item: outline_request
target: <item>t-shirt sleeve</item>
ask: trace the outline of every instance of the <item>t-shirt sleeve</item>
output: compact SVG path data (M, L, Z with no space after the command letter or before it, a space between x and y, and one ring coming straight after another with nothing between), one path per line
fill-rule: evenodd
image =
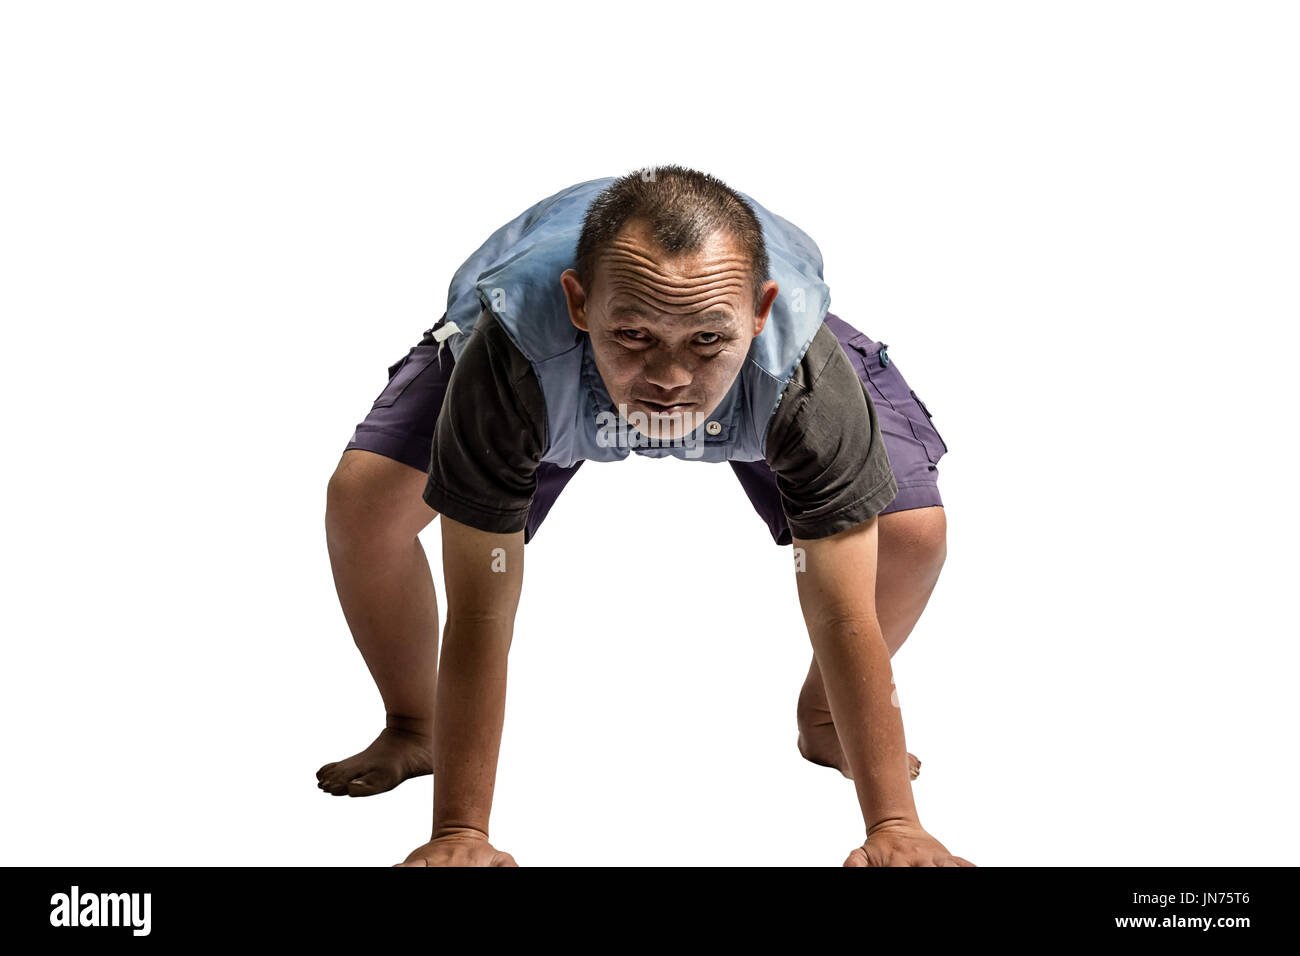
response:
M832 331L823 324L790 381L769 427L766 458L774 474L792 536L808 540L828 537L876 516L893 501L898 489L881 433L877 413L864 385Z
M431 458L423 498L430 507L453 520L490 533L513 533L524 529L536 486L536 470L545 452L545 407L540 385L533 369L492 314L484 311L454 365L433 434Z

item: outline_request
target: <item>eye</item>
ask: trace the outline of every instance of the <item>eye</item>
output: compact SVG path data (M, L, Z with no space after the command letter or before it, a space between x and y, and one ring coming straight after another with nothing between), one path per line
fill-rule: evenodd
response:
M721 340L721 334L714 332L702 332L700 336L711 336L712 338L699 341L698 344L705 345L709 345L718 344Z
M615 334L619 337L631 341L639 342L645 340L645 336L640 330L632 329L619 329Z

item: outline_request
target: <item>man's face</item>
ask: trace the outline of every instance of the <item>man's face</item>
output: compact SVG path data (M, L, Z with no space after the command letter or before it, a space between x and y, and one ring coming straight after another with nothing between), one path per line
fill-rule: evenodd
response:
M642 420L650 426L649 438L674 439L694 430L719 406L743 366L753 337L761 332L779 288L774 281L765 282L761 302L752 302L750 266L738 243L728 233L717 232L696 252L669 256L653 240L647 223L636 220L627 223L597 262L591 289L583 290L574 270L566 270L561 278L573 324L589 334L598 371L616 408L640 431Z

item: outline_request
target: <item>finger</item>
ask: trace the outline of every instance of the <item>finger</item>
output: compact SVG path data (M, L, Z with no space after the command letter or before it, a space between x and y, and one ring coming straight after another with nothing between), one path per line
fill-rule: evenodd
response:
M848 867L865 867L870 865L865 850L861 848L855 848L844 861L843 866Z
M959 865L969 867L976 867L976 864L958 856L954 856L953 859L956 860Z
M504 852L499 852L493 861L492 865L500 867L518 867L517 863L511 854Z
M398 867L428 867L428 861L422 858L415 860L410 860L400 863L392 865Z

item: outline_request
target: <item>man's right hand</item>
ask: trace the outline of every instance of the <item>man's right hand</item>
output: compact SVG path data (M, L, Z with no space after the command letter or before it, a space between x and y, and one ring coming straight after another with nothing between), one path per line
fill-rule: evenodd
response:
M495 849L481 832L476 830L463 830L438 836L410 853L404 862L394 865L399 867L442 866L485 866L518 867L517 863L510 854Z

